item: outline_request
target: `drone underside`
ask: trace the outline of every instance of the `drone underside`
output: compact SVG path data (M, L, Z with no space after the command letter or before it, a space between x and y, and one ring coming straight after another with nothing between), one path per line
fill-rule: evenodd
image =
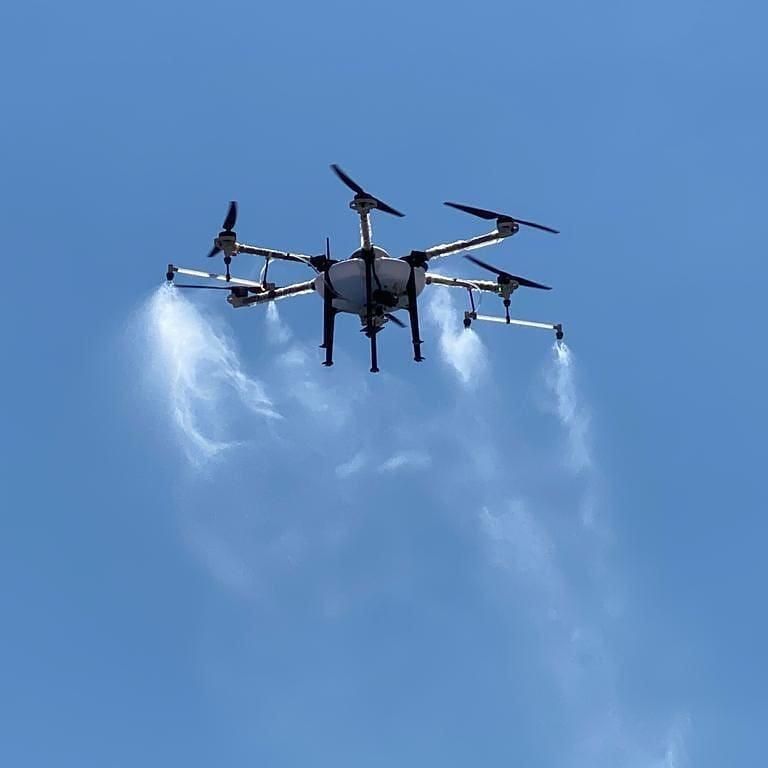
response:
M323 299L328 289L331 294L332 306L336 311L358 315L362 317L366 316L366 271L364 258L354 257L334 264L328 270L326 279L320 274L315 279L315 289ZM396 310L408 308L408 282L410 275L410 267L405 261L378 254L373 263L373 286L372 297L375 307L374 315L379 310L390 313ZM415 268L416 296L423 291L425 284L425 272L423 268Z
M366 192L335 164L331 169L356 194L350 205L360 218L361 247L347 259L337 261L331 258L329 240L324 255L311 256L259 247L238 242L234 228L237 217L237 204L231 202L222 230L215 239L209 258L224 253L225 275L169 265L165 277L171 282L177 274L223 281L228 285L176 284L179 288L196 288L229 291L228 302L237 308L315 292L323 299L323 331L324 365L332 366L335 318L338 313L358 314L371 347L371 372L378 372L376 336L388 322L405 325L394 313L402 309L408 313L415 361L422 361L418 308L418 297L427 285L461 288L468 291L469 308L464 314L464 327L469 328L473 320L479 320L553 330L559 340L563 338L562 325L513 319L509 317L510 296L518 287L549 290L548 286L508 273L470 256L464 257L496 275L496 281L457 278L427 273L429 262L445 256L495 244L516 233L521 225L556 233L552 228L482 209L453 203L447 205L484 219L496 219L496 229L487 234L410 253L405 257L393 258L385 251L371 242L370 212L375 209L397 216L404 215ZM312 280L280 287L268 281L268 269L272 259L302 263L317 272ZM230 273L231 258L241 254L262 256L265 260L260 280L256 281L233 277ZM503 317L477 314L474 292L487 292L501 296L505 312Z

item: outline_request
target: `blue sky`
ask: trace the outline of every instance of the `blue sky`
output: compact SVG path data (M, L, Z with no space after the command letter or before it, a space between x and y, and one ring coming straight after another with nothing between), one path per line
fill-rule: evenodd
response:
M9 282L2 308L5 334L1 672L0 762L16 766L469 765L696 767L762 764L766 698L764 403L766 363L762 348L763 220L766 198L765 11L755 3L610 3L314 5L26 3L2 8L5 119L2 204ZM515 296L518 316L564 322L570 353L558 362L548 335L487 325L466 336L457 327L464 298L425 293L425 364L413 365L407 333L391 327L381 336L381 375L367 374L367 350L353 321L339 322L336 367L319 366L321 305L312 295L278 307L234 312L218 295L181 297L159 290L167 261L200 268L230 199L240 201L239 234L250 243L314 253L330 235L335 256L349 254L359 237L346 191L327 169L335 161L408 217L374 219L375 240L395 254L484 231L481 223L439 205L444 199L497 208L561 228L558 238L527 231L483 255L556 290ZM305 278L299 267L280 265L280 279ZM472 274L458 257L439 271Z

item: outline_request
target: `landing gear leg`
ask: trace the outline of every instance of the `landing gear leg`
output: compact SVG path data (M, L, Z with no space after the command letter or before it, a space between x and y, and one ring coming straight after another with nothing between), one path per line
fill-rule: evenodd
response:
M335 318L337 311L333 306L333 298L337 296L330 279L329 272L335 262L331 260L329 238L326 239L325 257L318 260L313 266L320 266L323 276L324 317L323 330L323 342L320 346L325 349L325 360L322 365L329 367L333 365L333 353Z
M377 345L376 334L377 330L374 326L373 317L374 312L372 294L372 261L374 257L373 251L371 250L363 254L365 265L366 297L366 333L370 339L371 366L370 370L373 374L379 372L377 354Z
M377 357L377 348L376 329L373 329L370 334L371 356L371 365L370 372L375 373L379 372Z
M333 356L334 334L335 321L336 311L333 307L332 302L333 298L326 277L325 291L324 298L324 324L323 341L321 348L325 348L325 357L324 366L329 367L333 365Z
M422 342L420 338L419 322L414 268L412 264L406 288L408 301L408 310L409 314L414 354L414 361L419 362L424 360L421 354L421 346Z

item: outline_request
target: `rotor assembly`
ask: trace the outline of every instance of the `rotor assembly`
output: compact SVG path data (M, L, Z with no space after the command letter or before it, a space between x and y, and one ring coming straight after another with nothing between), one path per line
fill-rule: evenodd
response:
M466 252L497 244L519 232L522 227L558 235L558 230L538 223L491 210L453 202L443 204L483 220L496 222L494 230L470 238L412 250L405 256L394 258L373 242L371 214L376 211L403 218L403 213L369 192L338 165L332 164L331 171L354 195L348 206L358 215L360 230L360 246L348 258L336 259L331 257L330 239L326 237L324 251L317 256L285 251L239 242L235 231L238 215L238 203L231 200L220 231L214 239L208 258L223 254L224 274L168 265L165 278L179 288L228 291L227 300L232 307L240 308L312 293L319 293L323 302L323 330L321 348L325 351L323 365L333 366L335 319L340 314L357 314L370 345L370 371L379 372L377 336L390 323L401 328L410 327L414 361L423 362L419 317L419 295L429 285L467 290L470 308L464 313L463 326L468 329L475 320L554 331L557 340L563 339L562 324L512 319L509 312L512 296L520 287L549 291L550 286L519 276L474 257ZM495 276L495 280L452 277L428 271L433 261L460 253L475 266ZM314 272L313 279L281 286L267 279L272 261L298 262ZM258 281L231 276L230 267L234 256L242 254L260 256L264 262ZM501 297L504 310L503 317L477 313L475 298L487 293ZM175 283L176 274L226 283L221 285ZM408 312L408 326L396 315L400 311Z
M221 230L215 239L212 249L208 254L208 258L212 258L222 251L224 254L224 261L227 279L230 277L230 266L236 245L236 235L234 228L237 218L237 205L236 201L231 201Z

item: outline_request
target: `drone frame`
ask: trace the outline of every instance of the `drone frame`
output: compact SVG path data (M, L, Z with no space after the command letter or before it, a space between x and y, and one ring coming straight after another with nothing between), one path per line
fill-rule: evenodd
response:
M229 290L228 302L236 308L269 302L311 293L316 290L316 279L281 286L268 282L268 269L272 259L301 263L323 276L323 340L321 346L325 351L324 366L333 365L335 317L341 311L333 306L333 299L338 295L331 282L330 271L336 261L331 258L329 241L326 237L325 253L317 257L238 242L234 227L237 216L237 204L233 201L230 205L222 230L216 238L209 257L224 252L225 275L168 264L166 278L171 283L177 274L225 282L225 286L175 283L180 288L192 288ZM563 339L562 324L514 319L509 316L510 297L520 286L549 290L548 286L508 273L471 256L464 255L468 260L497 275L496 281L454 277L428 272L424 284L468 290L470 309L464 313L463 327L469 328L474 320L555 331L557 340ZM498 244L517 233L521 225L555 233L553 228L491 211L446 201L445 205L484 219L496 219L496 227L492 231L466 239L435 245L400 258L410 266L405 292L415 362L422 361L416 278L416 268L427 270L430 262L452 255ZM398 321L391 313L376 312L373 286L376 256L372 240L371 211L378 210L401 218L403 214L367 192L335 164L331 170L356 194L348 206L358 214L360 227L360 249L354 255L364 262L365 310L361 317L363 331L370 341L371 372L378 372L377 335L387 320ZM229 266L233 257L241 254L260 256L265 259L259 282L231 276ZM474 291L501 296L505 309L504 316L478 314L474 298Z

